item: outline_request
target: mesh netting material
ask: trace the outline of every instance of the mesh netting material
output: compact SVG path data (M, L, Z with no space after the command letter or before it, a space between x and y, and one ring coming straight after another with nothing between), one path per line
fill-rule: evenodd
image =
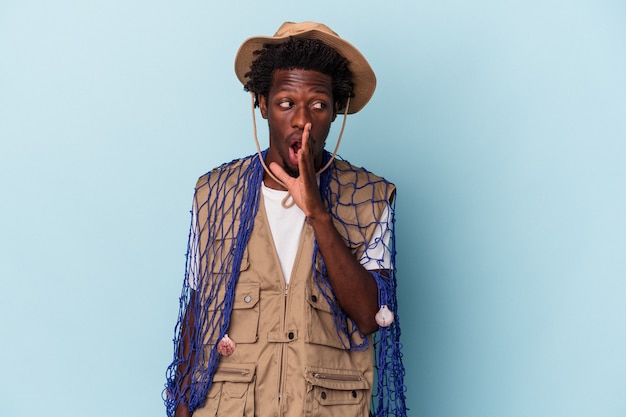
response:
M228 329L240 267L258 209L264 171L258 154L220 166L204 177L207 181L196 188L186 265L186 270L174 340L174 359L167 370L167 381L164 399L168 416L173 417L177 406L182 402L192 411L203 406L221 355L217 351L217 343L212 344L208 356L205 344L206 340L215 341L221 339ZM363 263L372 260L367 257L366 229L379 226L381 221L373 210L375 203L390 204L389 224L383 228L390 231L389 242L369 242L370 245L386 244L391 255L391 265L395 265L395 237L393 232L395 200L387 201L392 185L338 158L320 177L321 196L349 248L357 248L355 255ZM376 417L391 416L406 416L404 374L401 351L399 318L397 313L395 268L383 268L383 258L373 260L381 266L381 272L370 271L379 286L379 305L386 305L395 315L395 321L388 327L381 327L373 337L375 349L376 384L373 394L372 411ZM317 243L314 241L313 261L314 281L332 309L337 333L346 350L363 350L369 347L368 338L359 335L357 327L336 302ZM372 189L372 194L364 203L356 204L353 199L355 192ZM347 210L354 211L355 224L346 223L342 214ZM197 190L207 186L208 196L199 201ZM366 187L374 182L383 187L384 192L374 193L375 187ZM331 155L325 152L325 162ZM204 212L202 220L196 215ZM210 308L199 308L200 304Z

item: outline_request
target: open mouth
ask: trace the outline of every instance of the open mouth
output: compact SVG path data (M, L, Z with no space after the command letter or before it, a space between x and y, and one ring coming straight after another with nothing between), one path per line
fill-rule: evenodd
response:
M295 141L297 142L292 143L289 149L289 158L291 163L296 166L298 165L298 155L301 149L301 142L299 141Z

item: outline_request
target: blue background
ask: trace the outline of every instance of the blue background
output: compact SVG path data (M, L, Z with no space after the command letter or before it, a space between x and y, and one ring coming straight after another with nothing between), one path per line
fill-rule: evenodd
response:
M626 189L626 2L534 0L299 2L116 0L74 1L0 0L0 416L164 416L161 398L183 277L190 204L195 179L216 164L253 152L249 100L233 74L233 58L240 43L249 36L272 34L285 19L323 21L363 51L378 75L378 90L363 112L350 116L340 155L395 182L399 188L397 212L399 294L410 416L431 417L626 416Z

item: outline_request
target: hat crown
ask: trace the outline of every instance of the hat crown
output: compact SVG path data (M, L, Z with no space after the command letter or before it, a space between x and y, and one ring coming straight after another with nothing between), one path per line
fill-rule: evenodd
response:
M298 23L290 22L284 22L277 31L274 35L274 37L284 38L290 36L296 36L303 33L309 32L314 30L332 35L339 38L339 35L333 31L327 26L323 24L315 22L302 22Z

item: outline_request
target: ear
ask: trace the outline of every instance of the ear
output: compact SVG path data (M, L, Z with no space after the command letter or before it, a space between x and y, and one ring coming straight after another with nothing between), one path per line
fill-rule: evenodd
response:
M264 119L266 119L268 118L267 113L267 100L265 96L261 95L258 96L259 102L259 107L261 114Z
M334 122L337 116L339 109L339 103L337 102L334 103L333 114L331 122Z

